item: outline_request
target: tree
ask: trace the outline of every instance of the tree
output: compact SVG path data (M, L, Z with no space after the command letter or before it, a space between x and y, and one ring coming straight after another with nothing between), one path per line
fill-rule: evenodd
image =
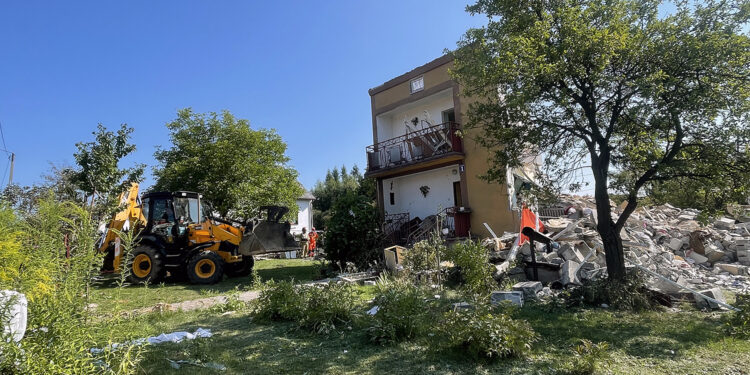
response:
M324 236L326 258L334 264L337 264L340 270L346 270L346 262L353 262L358 269L365 269L380 258L380 251L383 238L381 234L379 223L379 215L376 205L366 197L353 192L347 192L344 196L338 197L331 210L331 215Z
M750 89L750 39L741 29L747 24L750 7L746 0L710 1L693 4L679 2L671 14L659 17L659 0L548 0L524 2L505 0L480 0L467 8L470 13L487 15L487 26L468 30L455 52L453 73L464 89L464 94L477 99L467 110L466 128L480 130L479 142L490 149L493 164L485 177L491 180L503 180L507 166L518 166L524 149L533 148L545 155L548 184L589 162L594 177L597 212L597 230L603 240L609 278L620 279L626 274L620 231L636 207L639 191L653 183L678 178L712 178L726 168L723 162L727 157L738 158L734 166L748 168L747 154L738 154L734 143L748 140L748 113ZM628 204L618 218L613 218L609 198L610 190L624 192Z
M314 204L314 214L315 226L318 228L326 228L331 214L331 210L337 199L351 193L355 193L368 197L371 201L375 202L374 184L371 179L367 179L362 176L356 164L349 173L344 165L339 169L334 166L333 170L328 170L324 181L318 181L312 191L313 195L317 198Z
M96 137L94 142L80 142L76 144L78 151L73 155L79 168L71 177L73 183L85 193L86 201L90 196L92 208L98 197L107 206L113 202L115 196L122 192L124 188L132 182L139 182L142 178L145 166L140 164L130 168L119 168L120 160L135 151L137 146L129 143L131 135L134 129L122 124L116 133L106 129L102 124L98 124L97 131L91 133Z
M160 165L153 170L156 178L155 190L190 190L203 193L221 215L248 218L254 216L261 205L286 205L290 210L289 215L296 215L298 207L296 201L304 192L297 180L297 171L287 165L289 159L286 155L286 145L276 131L264 129L252 130L248 120L236 118L227 111L198 114L187 108L179 111L175 120L167 124L172 144L170 149L157 149L155 156Z

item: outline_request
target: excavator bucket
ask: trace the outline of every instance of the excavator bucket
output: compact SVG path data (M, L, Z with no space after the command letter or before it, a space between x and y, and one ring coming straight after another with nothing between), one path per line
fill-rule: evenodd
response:
M239 245L239 252L243 255L253 255L277 252L294 251L299 250L300 246L294 238L290 231L291 227L288 222L280 222L281 218L288 209L286 207L274 206L265 206L260 209L267 211L266 218L253 226L251 230L246 231Z

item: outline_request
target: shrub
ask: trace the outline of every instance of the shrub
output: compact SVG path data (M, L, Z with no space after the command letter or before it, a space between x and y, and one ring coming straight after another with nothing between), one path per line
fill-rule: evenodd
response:
M26 335L18 344L0 337L0 374L79 374L90 373L123 374L133 373L140 357L139 348L130 347L119 349L117 353L107 351L96 356L90 353L89 349L96 346L88 319L89 290L93 276L97 274L103 259L96 253L94 244L95 232L89 212L71 203L61 203L48 198L39 201L37 206L25 220L18 220L8 208L0 208L0 254L10 248L8 261L0 262L0 289L10 288L25 294L28 299L28 318Z
M634 270L629 272L623 280L611 280L608 278L602 278L586 282L585 284L574 289L566 296L568 306L578 306L582 305L591 306L599 306L602 304L607 304L613 308L618 310L631 311L641 311L658 309L659 305L645 286L643 275L639 272Z
M336 329L337 324L350 323L355 317L354 308L357 301L356 292L352 285L341 283L331 283L320 286L296 286L290 281L276 282L272 280L263 286L259 298L254 302L253 316L260 321L294 321L299 326L317 333L328 333Z
M576 346L574 356L571 362L568 364L566 373L572 375L587 375L594 374L597 368L597 364L601 361L610 356L608 350L609 346L607 342L602 342L595 344L588 340L582 339L580 344Z
M357 302L356 291L352 285L347 283L329 283L322 286L306 286L299 289L305 301L305 307L302 312L302 317L298 324L317 333L329 333L335 330L338 324L348 324L355 318L354 308Z
M483 304L471 309L447 312L445 322L441 328L450 345L461 348L474 358L491 360L499 358L518 357L524 357L530 352L531 344L538 339L537 335L526 321L512 319L509 315L501 313L495 315Z
M727 330L730 335L742 338L750 338L750 294L737 294L736 297L735 307L741 310L740 311L736 311L731 314L726 324Z
M259 297L254 303L253 317L261 321L298 321L302 316L305 305L304 296L296 290L292 281L285 281L277 282L270 279L261 289Z
M453 246L446 249L446 259L454 263L458 268L465 287L472 293L480 295L488 294L497 285L492 277L493 271L489 261L486 249L480 243L472 241L458 243Z
M364 270L381 258L382 242L383 237L380 228L378 210L368 198L354 193L349 193L337 199L332 209L331 216L324 237L326 258L339 267L339 270L345 270L348 262L353 262L358 269Z
M437 269L439 260L445 256L445 246L438 235L434 235L427 239L416 243L405 253L403 265L406 269L413 272L419 272Z
M391 280L381 279L376 286L376 294L373 304L379 308L372 318L370 326L367 330L370 337L373 341L383 344L411 339L425 332L434 320L430 318L430 292L423 287L417 286L402 279Z

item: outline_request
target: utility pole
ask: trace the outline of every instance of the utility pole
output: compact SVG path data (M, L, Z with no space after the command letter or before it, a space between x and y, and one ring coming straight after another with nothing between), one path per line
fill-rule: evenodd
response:
M14 167L15 155L14 153L11 153L10 160L10 169L8 186L12 185Z

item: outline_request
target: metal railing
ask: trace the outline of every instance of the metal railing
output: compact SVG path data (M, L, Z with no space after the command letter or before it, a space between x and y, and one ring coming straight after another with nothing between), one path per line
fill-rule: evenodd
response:
M459 124L452 122L431 126L425 122L426 126L419 130L409 131L404 135L371 145L366 148L368 160L368 171L373 171L390 168L416 162L452 152L463 152L462 140L456 133L459 128Z
M396 245L406 245L410 234L410 214L408 213L386 214L385 216L382 225L384 233L390 243Z
M458 207L450 207L440 211L438 214L429 216L424 219L417 228L413 229L410 234L407 243L412 244L427 239L438 229L440 237L444 239L456 237L455 219L455 215L458 210Z

